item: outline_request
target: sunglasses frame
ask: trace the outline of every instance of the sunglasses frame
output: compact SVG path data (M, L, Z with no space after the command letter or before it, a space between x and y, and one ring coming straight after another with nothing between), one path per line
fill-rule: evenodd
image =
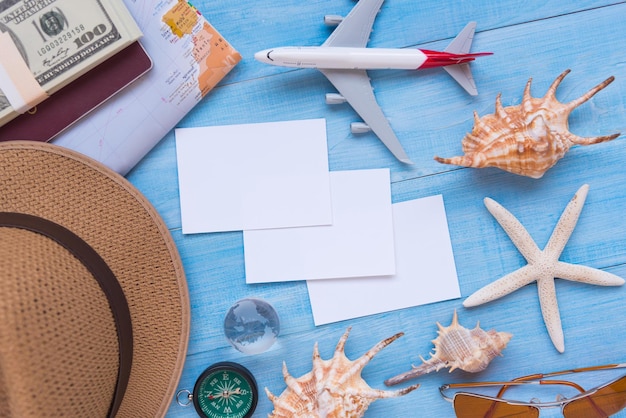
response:
M626 368L626 363L613 364L573 369L543 374L534 374L517 378L507 382L495 381L444 384L439 389L443 398L454 405L454 400L457 395L462 395L489 400L496 402L503 402L511 405L532 407L538 411L543 408L551 408L560 407L562 413L565 406L571 402L589 397L598 391L618 381L626 378L625 374L588 390L584 390L582 387L575 383L563 380L543 380L546 378L576 373ZM514 386L521 386L523 385L565 385L576 388L580 393L571 397L548 402L530 402L505 399L501 397L507 389ZM502 387L496 396L492 396L462 391L456 393L451 397L446 394L447 390L459 388L484 387L492 387Z

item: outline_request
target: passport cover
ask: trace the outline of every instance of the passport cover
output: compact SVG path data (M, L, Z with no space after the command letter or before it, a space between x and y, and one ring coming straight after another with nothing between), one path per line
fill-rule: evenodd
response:
M22 139L47 142L71 125L151 69L152 61L139 42L134 42L96 67L52 95L37 106L0 127L0 141Z

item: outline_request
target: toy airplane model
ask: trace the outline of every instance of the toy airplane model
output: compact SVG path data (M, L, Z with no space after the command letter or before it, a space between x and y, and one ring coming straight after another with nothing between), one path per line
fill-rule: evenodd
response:
M338 16L325 16L326 24L338 24L338 26L320 47L285 47L263 50L255 54L256 60L272 65L301 68L316 68L324 74L340 93L326 94L326 103L331 104L348 102L359 115L365 123L353 123L351 127L353 133L373 131L399 161L412 164L376 101L366 70L381 69L419 69L442 67L471 95L477 95L477 90L468 63L476 58L490 53L469 53L476 26L475 22L470 22L443 52L413 49L366 48L374 21L384 0L361 0L344 19Z

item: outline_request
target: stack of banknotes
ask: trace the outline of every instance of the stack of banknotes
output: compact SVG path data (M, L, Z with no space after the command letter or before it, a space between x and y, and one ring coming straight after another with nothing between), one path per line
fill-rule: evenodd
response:
M122 0L0 0L0 37L8 34L35 80L47 95L51 95L141 37L141 32ZM18 115L6 95L0 90L0 127ZM0 62L5 52L0 50Z

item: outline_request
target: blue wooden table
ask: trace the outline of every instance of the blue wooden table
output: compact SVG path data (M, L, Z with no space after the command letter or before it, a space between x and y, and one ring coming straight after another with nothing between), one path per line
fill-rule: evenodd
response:
M414 165L398 163L374 135L352 136L348 124L359 119L348 105L328 108L322 95L335 90L319 72L267 66L252 59L254 52L277 45L320 45L332 31L322 23L323 14L347 14L355 4L349 0L197 1L193 3L241 53L244 60L177 126L192 127L319 118L327 119L330 170L390 168L393 203L443 193L462 298L318 327L314 326L305 282L246 286L242 232L182 235L174 135L173 130L127 177L147 196L167 222L182 257L189 285L192 313L191 333L186 362L179 387L190 389L201 372L212 363L226 360L241 363L253 372L262 391L255 416L266 416L273 408L261 388L280 394L284 387L281 368L284 359L294 377L310 371L313 345L317 340L323 358L329 358L346 327L353 326L346 348L348 358L357 358L377 342L402 330L406 334L384 350L364 369L363 376L371 387L386 389L382 381L420 362L419 356L429 357L438 322L448 325L456 308L462 325L471 328L480 320L482 328L511 332L514 336L502 356L495 359L487 370L478 374L442 371L419 378L422 387L404 397L375 401L366 414L371 417L453 417L453 408L439 396L438 387L445 382L509 379L526 374L626 361L626 287L600 287L557 279L556 287L565 336L565 353L557 353L548 336L539 309L536 284L531 284L499 300L469 310L461 302L473 292L525 264L524 259L482 203L485 197L493 198L516 215L542 249L564 208L579 187L589 183L590 191L578 224L561 257L563 261L591 266L626 278L626 137L587 147L576 146L540 180L525 178L492 168L478 170L438 164L432 156L461 155L461 139L472 127L472 111L482 115L493 113L495 98L501 91L503 106L519 104L526 81L533 77L532 94L540 97L563 70L572 69L556 93L561 101L571 101L613 74L616 81L570 115L570 131L585 137L626 131L626 2L591 0L568 2L552 0L460 2L452 0L387 0L376 20L370 47L414 47L442 50L469 20L479 23L472 50L494 52L471 65L480 95L471 98L440 69L415 72L381 71L369 73L379 102ZM247 356L230 347L222 332L223 317L233 302L244 297L260 297L272 303L280 315L282 328L278 343L268 352ZM183 408L173 401L168 417L195 417L194 408ZM535 396L547 401L554 399L538 390Z

